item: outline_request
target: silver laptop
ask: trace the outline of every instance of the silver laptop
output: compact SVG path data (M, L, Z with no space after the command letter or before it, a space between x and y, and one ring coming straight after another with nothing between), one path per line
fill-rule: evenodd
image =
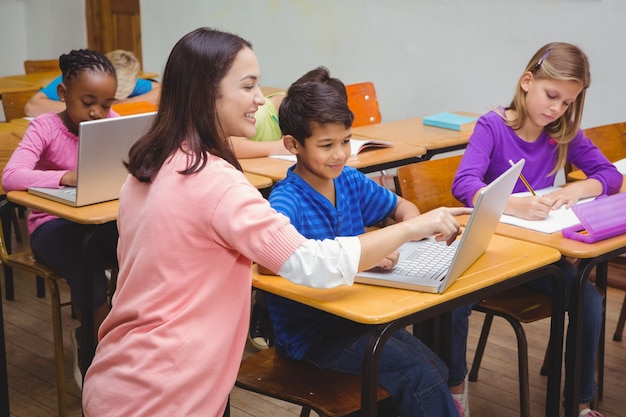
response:
M128 173L122 162L128 159L128 153L131 147L149 128L156 113L153 112L121 117L109 118L83 122L79 126L79 140L77 174L77 187L52 188L34 187L28 189L29 193L69 205L77 207L113 200L119 198L119 193Z
M432 238L419 241L407 242L399 248L400 256L397 265L389 271L374 269L358 273L354 282L435 293L440 293L444 291L476 261L486 250L524 164L526 160L522 159L481 191L461 238L448 247L445 242L437 242Z

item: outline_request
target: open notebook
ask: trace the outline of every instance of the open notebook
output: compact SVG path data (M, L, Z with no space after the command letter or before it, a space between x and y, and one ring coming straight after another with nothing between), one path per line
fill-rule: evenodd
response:
M398 263L394 268L388 271L377 269L360 272L355 278L355 282L435 293L443 292L483 254L487 248L525 161L523 158L482 190L460 240L456 240L452 245L446 246L445 242L436 242L432 238L419 241L407 242L399 248L400 256Z
M103 119L79 123L79 143L77 173L77 186L56 188L32 187L28 189L29 193L72 206L78 207L102 202L117 199L122 185L127 177L128 172L121 161L128 159L128 153L131 147L151 125L155 112L129 116Z
M358 153L374 149L394 147L394 143L390 142L372 139L360 139L352 138L350 141L351 152L351 156L356 156ZM281 159L296 162L296 156L291 154L286 155L270 155L271 158Z

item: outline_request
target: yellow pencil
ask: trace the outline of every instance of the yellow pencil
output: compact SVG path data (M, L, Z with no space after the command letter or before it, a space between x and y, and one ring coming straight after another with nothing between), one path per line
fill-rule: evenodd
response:
M520 172L519 176L521 180L533 196L536 196L536 194L532 188L529 183L521 172ZM514 162L512 160L508 160L512 167L514 164Z

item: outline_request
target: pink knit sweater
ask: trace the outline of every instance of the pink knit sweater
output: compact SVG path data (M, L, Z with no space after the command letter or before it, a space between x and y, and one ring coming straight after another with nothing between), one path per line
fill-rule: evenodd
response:
M168 416L221 416L229 393L233 386L241 359L249 325L251 282L251 260L258 261L276 272L304 240L290 224L287 218L276 213L241 173L219 158L209 156L208 166L198 174L186 176L177 173L186 166L187 157L180 150L172 159L167 161L152 184L140 183L130 175L122 189L118 222L120 237L118 248L120 272L112 310L100 328L100 340L93 363L87 372L83 395L84 415L113 417Z

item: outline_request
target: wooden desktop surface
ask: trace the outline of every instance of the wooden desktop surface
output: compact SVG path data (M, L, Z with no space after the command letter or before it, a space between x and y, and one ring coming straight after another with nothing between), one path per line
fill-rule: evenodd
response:
M6 195L10 202L32 208L81 224L103 224L117 219L119 204L119 200L115 200L81 207L73 207L31 194L26 191L11 191Z
M9 93L23 92L28 91L37 90L39 87L29 82L12 79L4 77L0 77L0 97L2 94Z
M420 146L429 151L456 147L466 145L476 123L471 123L463 127L461 131L423 125L421 116L407 119L399 120L364 126L356 127L352 129L353 134L355 137L359 136L381 140L386 140L401 143ZM453 113L469 116L473 116L478 117L478 114L456 111Z
M366 324L377 324L389 322L468 294L554 262L560 259L560 251L531 243L495 235L486 252L454 283L443 294L434 294L362 284L357 284L329 289L317 289L295 284L279 276L260 275L254 267L252 283L254 287L288 298L350 320Z
M393 164L397 161L414 158L418 158L425 154L426 150L421 147L397 143L394 147L386 148L378 148L362 152L355 156L349 158L347 164L358 169L364 169L381 165ZM272 180L277 181L285 178L287 169L296 162L274 158L264 157L262 158L254 158L240 159L239 161L244 171L271 178Z
M0 133L11 133L15 132L21 135L25 132L29 122L23 123L17 121L22 119L14 119L9 122L0 122Z
M496 229L497 234L554 248L560 251L564 256L585 259L594 258L620 248L626 246L626 234L617 236L590 244L563 237L561 231L549 234L513 225L503 223L499 223ZM461 224L465 225L470 216L468 215L458 217ZM622 186L621 192L626 192L626 181Z
M6 195L10 202L39 210L81 224L101 224L116 220L117 218L119 206L119 200L114 200L106 202L79 207L74 207L31 194L26 191L11 191ZM251 184L260 189L269 187L273 184L272 179L254 174L244 173Z
M48 71L46 72L40 72L25 74L18 74L1 77L0 80L4 79L8 80L17 81L29 84L35 88L38 89L42 88L46 86L60 75L61 75L61 71ZM159 74L152 72L140 71L139 78L148 79L154 79L159 77Z
M261 189L271 187L273 184L273 180L270 178L255 174L247 172L244 172L244 174L250 183L258 189Z

